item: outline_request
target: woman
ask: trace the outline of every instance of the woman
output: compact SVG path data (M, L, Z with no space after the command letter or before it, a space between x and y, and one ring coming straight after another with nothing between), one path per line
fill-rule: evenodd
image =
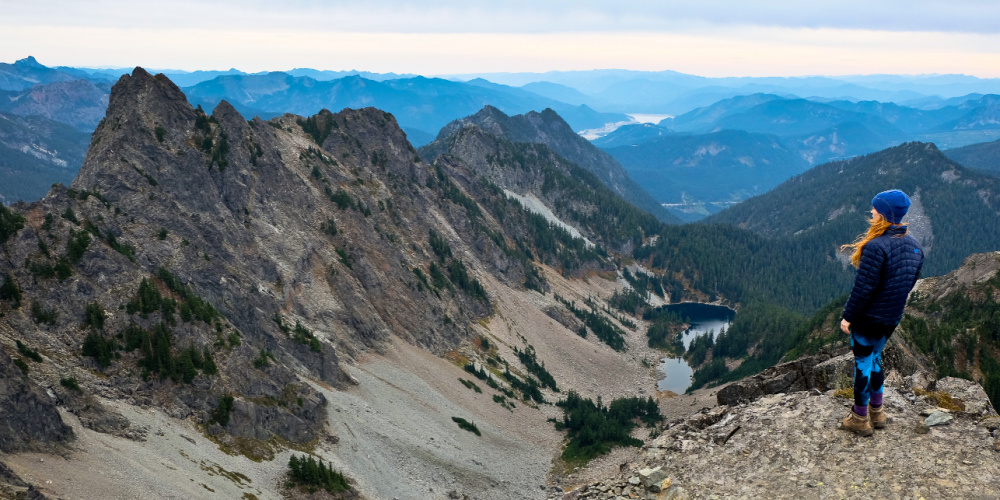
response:
M854 250L850 260L858 270L851 294L842 314L841 329L850 336L852 350L855 356L854 405L850 413L843 421L843 428L864 436L871 436L876 429L886 428L886 417L882 405L884 375L882 371L882 350L902 316L907 297L918 277L924 257L923 252L916 240L907 234L907 226L900 223L910 205L910 198L900 190L888 190L880 193L873 198L870 225L867 233L860 235L854 243L841 247Z

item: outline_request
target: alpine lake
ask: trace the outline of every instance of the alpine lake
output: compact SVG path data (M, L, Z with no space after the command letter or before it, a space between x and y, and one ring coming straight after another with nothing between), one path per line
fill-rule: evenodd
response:
M688 349L693 339L702 335L711 334L716 336L724 329L728 329L735 316L735 311L725 306L697 303L681 303L662 306L662 308L673 312L684 318L690 325L688 329L681 333L684 349ZM693 370L686 360L679 358L665 358L661 358L661 367L664 377L658 381L657 388L661 391L669 391L682 395L692 383Z

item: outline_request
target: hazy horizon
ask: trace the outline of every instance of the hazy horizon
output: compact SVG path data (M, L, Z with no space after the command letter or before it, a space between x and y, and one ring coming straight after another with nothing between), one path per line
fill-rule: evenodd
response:
M131 68L137 66L191 71L236 68L249 73L294 68L438 75L564 71L619 68L641 71L672 71L708 77L814 76L963 74L987 79L1000 76L1000 3L976 0L950 2L916 1L799 3L782 0L691 2L657 2L642 0L614 4L589 0L571 3L518 1L471 3L454 0L434 0L417 4L395 0L347 0L334 4L305 0L275 3L237 0L160 2L38 0L32 3L0 0L0 59L13 61L31 55L47 66Z

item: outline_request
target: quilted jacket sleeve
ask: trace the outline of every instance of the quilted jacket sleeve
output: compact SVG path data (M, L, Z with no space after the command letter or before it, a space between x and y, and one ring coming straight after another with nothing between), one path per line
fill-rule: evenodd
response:
M857 317L863 313L870 303L879 284L881 272L886 260L885 250L872 241L863 248L860 262L850 297L844 309L843 318L849 322L854 322Z

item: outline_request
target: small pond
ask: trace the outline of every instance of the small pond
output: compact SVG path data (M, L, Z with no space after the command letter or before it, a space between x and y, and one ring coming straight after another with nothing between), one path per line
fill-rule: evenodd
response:
M663 308L674 312L687 319L691 326L682 335L683 342L685 349L689 347L691 342L695 337L709 333L718 335L723 328L728 328L735 315L735 311L727 307L707 304L693 303L683 303L663 306ZM661 367L664 377L657 382L658 389L662 391L668 390L678 394L683 394L691 384L692 380L693 370L686 361L680 358L662 358Z

